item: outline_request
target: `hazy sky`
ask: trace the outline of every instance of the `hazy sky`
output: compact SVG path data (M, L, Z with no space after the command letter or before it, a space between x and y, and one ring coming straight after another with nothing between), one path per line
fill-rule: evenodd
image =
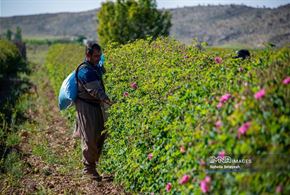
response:
M0 9L0 16L28 15L33 14L45 13L66 12L68 11L71 12L85 11L101 7L100 4L106 0L1 0ZM233 0L175 0L157 0L157 4L158 8L173 8L187 6L214 4L240 4L242 3L249 6L255 7L259 6L260 7L264 6L268 7L273 8L290 3L290 0L243 0L241 1Z

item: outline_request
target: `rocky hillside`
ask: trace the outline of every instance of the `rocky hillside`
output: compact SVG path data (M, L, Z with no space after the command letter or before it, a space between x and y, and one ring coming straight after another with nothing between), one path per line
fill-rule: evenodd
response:
M245 44L253 46L261 46L262 43L269 41L279 45L290 42L290 4L275 9L263 8L255 8L244 6L233 5L219 6L204 6L188 7L177 9L172 9L171 11L173 16L171 34L179 40L186 42L190 41L193 37L197 37L199 40L209 42L207 43L215 45L230 44Z
M44 36L52 37L50 36L62 37L82 35L92 38L96 38L96 18L97 20L96 14L97 10L90 10L92 11L73 13L67 13L47 14L33 15L23 16L19 16L0 18L0 22L1 26L0 31L1 35L7 28L16 29L17 25L21 27L24 36L33 37L46 37Z
M172 14L172 21L171 36L186 43L190 43L195 38L201 41L206 41L211 45L246 45L254 47L259 47L265 42L272 42L278 45L282 45L290 42L290 4L275 9L265 8L254 8L242 5L199 6L179 8L169 10ZM22 27L24 37L48 37L46 36L68 37L82 35L92 39L97 38L96 32L97 26L97 19L96 14L98 10L85 11L87 12L69 13L45 14L38 15L24 16L4 17L0 18L0 33L3 34L8 28L14 29L18 26Z

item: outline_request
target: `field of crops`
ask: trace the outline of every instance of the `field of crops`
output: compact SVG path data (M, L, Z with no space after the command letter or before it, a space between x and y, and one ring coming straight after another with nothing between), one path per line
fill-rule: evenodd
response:
M106 125L110 135L107 141L101 163L102 171L114 173L117 181L133 192L160 193L170 192L183 194L209 192L220 194L257 193L274 193L279 191L290 192L289 168L287 169L289 153L290 139L289 135L290 117L290 48L275 49L271 48L252 52L251 58L244 60L231 58L235 55L234 50L226 49L199 49L195 47L186 46L174 40L163 38L152 42L148 40L140 40L133 43L118 47L109 47L105 50L107 74L105 76L105 85L111 99L116 102L109 111L110 116ZM61 44L50 47L46 62L52 86L57 94L64 78L84 59L84 47L78 45ZM209 160L212 155L223 159L228 156L235 159L252 158L251 168L246 167L242 162L238 164L245 169L227 171L214 169L209 166ZM73 123L75 113L73 109L65 113Z

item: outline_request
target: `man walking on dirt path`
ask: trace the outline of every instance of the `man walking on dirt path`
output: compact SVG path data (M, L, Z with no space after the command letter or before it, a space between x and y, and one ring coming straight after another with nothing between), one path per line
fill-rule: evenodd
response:
M102 78L102 73L98 66L96 66L99 62L100 58L102 54L102 50L100 46L95 42L89 42L87 46L85 51L86 59L84 63L78 67L76 72L77 76L78 90L78 97L75 103L77 112L77 129L80 133L82 146L82 151L84 168L83 173L93 179L99 181L103 180L99 174L96 169L96 165L100 157L106 134L101 134L104 129L104 118L101 107L101 104L105 104L112 105L112 103L105 92L105 89Z

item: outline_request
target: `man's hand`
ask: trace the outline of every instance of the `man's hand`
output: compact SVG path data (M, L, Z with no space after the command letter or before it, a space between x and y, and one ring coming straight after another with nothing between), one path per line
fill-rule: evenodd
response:
M111 106L114 104L110 99L105 99L103 102Z

